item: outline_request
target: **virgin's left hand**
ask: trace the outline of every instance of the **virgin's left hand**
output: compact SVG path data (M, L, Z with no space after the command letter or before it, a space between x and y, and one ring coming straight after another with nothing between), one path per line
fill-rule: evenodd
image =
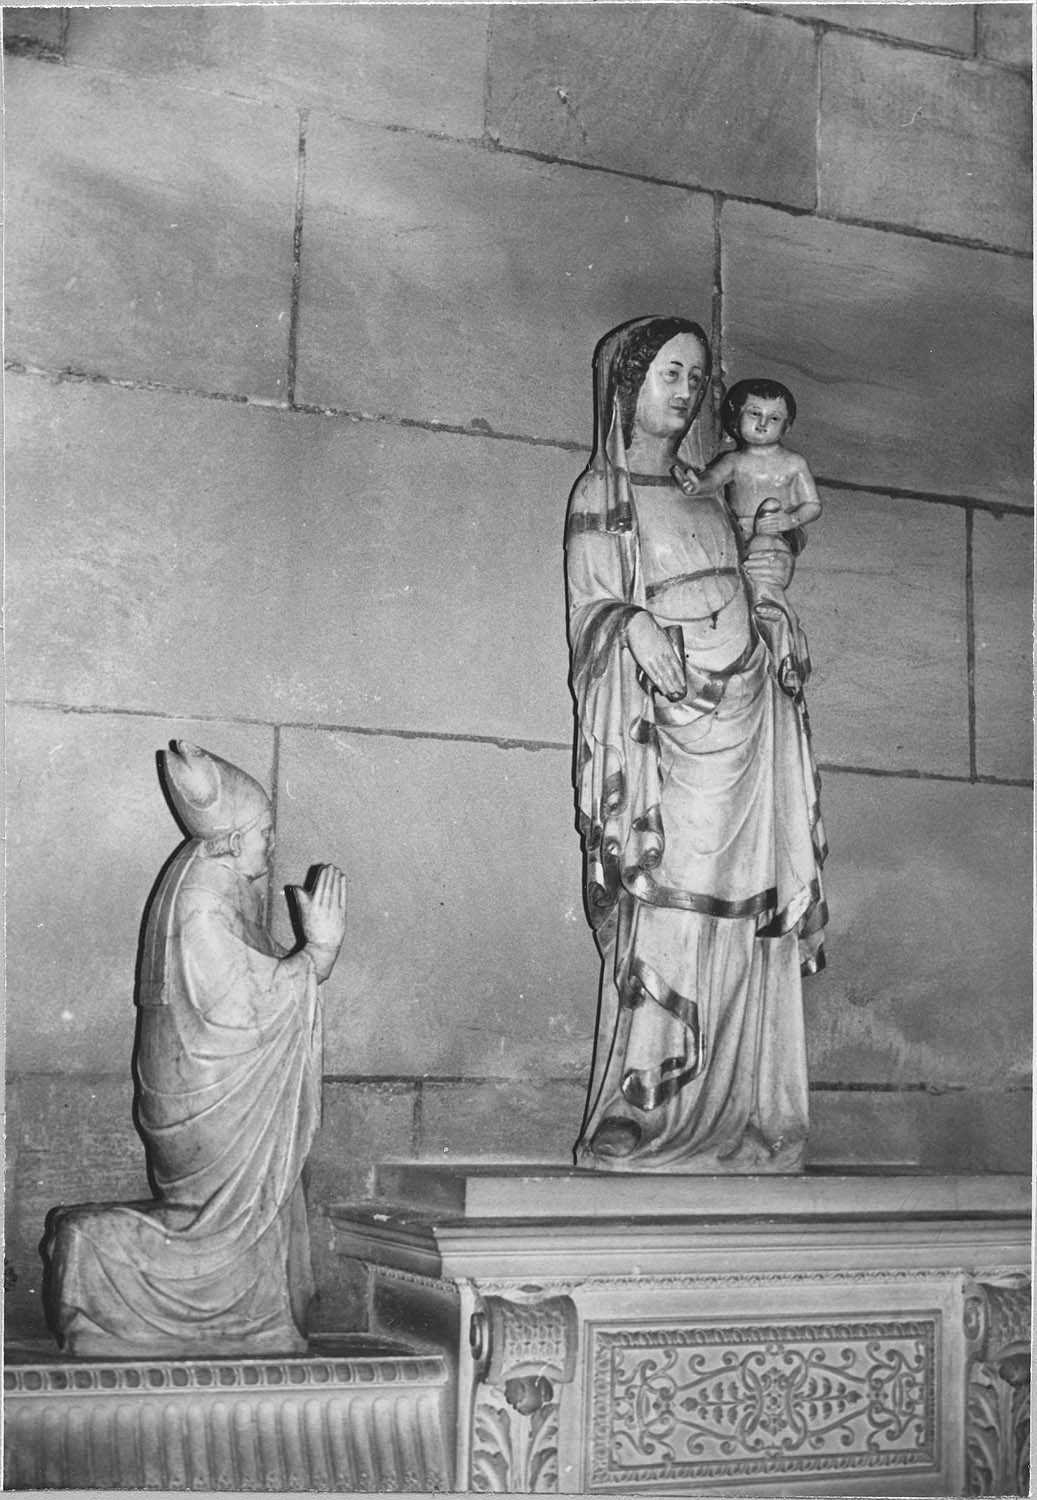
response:
M786 588L794 575L794 559L791 553L781 550L772 552L752 554L745 559L742 566L744 571L752 581L765 587Z

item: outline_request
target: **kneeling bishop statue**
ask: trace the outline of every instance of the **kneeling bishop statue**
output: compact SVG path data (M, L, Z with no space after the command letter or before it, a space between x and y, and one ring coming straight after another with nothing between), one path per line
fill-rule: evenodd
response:
M320 985L332 971L345 931L345 877L335 866L322 866L309 890L295 889L304 943L293 952L282 950L265 929L262 886L274 844L271 801L258 782L231 764L195 746L180 742L162 756L168 797L190 837L171 859L153 893L144 928L139 979L136 1112L156 1200L129 1204L84 1204L50 1211L45 1242L48 1316L64 1352L85 1358L232 1356L303 1352L313 1284L301 1173L319 1120L322 1056Z

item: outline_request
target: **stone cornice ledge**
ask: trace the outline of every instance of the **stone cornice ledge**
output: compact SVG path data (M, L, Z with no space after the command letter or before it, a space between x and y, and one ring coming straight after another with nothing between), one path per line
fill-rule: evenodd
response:
M512 1278L575 1282L597 1277L713 1276L722 1269L726 1276L810 1276L853 1269L857 1274L966 1271L972 1273L1030 1263L1030 1221L1026 1215L901 1218L878 1222L866 1217L837 1220L795 1217L705 1221L697 1219L643 1222L547 1220L462 1222L433 1219L394 1226L377 1223L361 1210L332 1209L336 1250L371 1262L455 1280Z

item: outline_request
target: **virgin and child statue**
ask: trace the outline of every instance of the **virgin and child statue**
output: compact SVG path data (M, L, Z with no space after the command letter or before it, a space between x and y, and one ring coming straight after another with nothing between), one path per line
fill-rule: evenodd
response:
M822 968L824 834L802 682L783 674L754 616L760 598L781 599L793 572L793 548L747 549L721 488L697 483L704 466L696 420L712 374L710 344L699 325L678 317L645 317L606 334L595 353L595 452L569 498L566 540L571 683L576 705L575 783L585 862L585 903L602 961L597 1029L585 1120L576 1149L576 1165L612 1171L715 1172L793 1172L802 1168L808 1128L808 1096L801 976Z

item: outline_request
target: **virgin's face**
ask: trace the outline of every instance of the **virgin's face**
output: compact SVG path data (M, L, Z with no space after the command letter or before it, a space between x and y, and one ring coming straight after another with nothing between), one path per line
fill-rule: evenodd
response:
M690 333L680 333L661 347L650 365L638 397L634 420L634 431L653 437L667 437L684 433L690 425L706 375L707 353L700 339Z

